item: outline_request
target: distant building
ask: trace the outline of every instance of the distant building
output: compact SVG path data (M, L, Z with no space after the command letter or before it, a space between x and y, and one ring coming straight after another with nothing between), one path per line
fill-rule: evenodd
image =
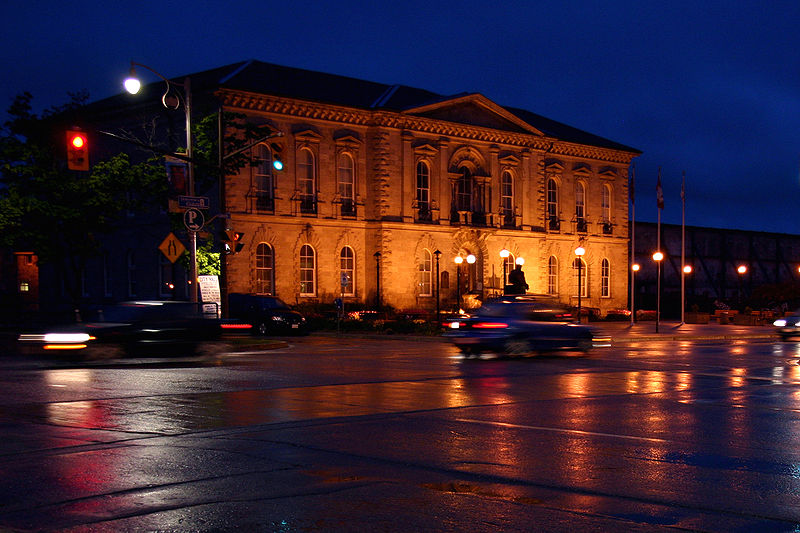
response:
M604 311L627 306L628 296L628 166L639 151L524 110L502 106L479 94L439 95L423 89L384 84L253 61L247 61L190 76L197 115L222 109L243 114L248 123L268 126L282 134L251 149L259 164L224 178L225 205L229 227L244 234L242 252L226 257L228 291L276 295L290 303L330 303L336 298L368 305L382 304L401 309L435 310L438 287L441 309L473 304L502 291L504 266L508 273L517 260L523 261L530 292L552 294L567 304L577 302L577 261L582 261L583 305ZM185 297L185 279L157 249L169 230L165 216L139 220L135 216L87 277L87 300L167 297L166 279L177 282L176 297ZM179 138L181 112L166 112L154 96L159 83L154 83L149 95L113 97L91 106L98 120L130 125L136 121L149 121L168 138ZM276 173L269 163L279 153L285 169ZM580 244L587 250L581 260L573 252ZM511 252L506 259L499 257L503 248ZM208 193L216 204L216 187ZM455 257L470 258L457 266ZM212 205L209 219L219 207Z
M800 282L800 235L685 226L685 264L692 266L692 273L685 275L686 311L696 305L700 310L713 312L715 308L770 308L800 305L800 293L796 288ZM642 266L634 280L636 309L655 309L657 292L657 268L652 258L657 246L657 224L648 222L635 222L635 252L633 260ZM665 256L662 265L662 310L667 316L680 317L681 257L682 229L680 225L661 224L661 249Z

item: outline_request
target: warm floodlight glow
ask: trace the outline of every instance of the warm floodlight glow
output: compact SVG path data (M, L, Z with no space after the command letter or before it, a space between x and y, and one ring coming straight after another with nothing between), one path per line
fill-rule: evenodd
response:
M635 272L638 272L640 269L641 268L639 264L637 263L635 263L631 265L631 270Z
M683 272L686 274L691 274L693 270L691 265L685 265L683 268Z
M468 263L469 264L473 264L476 262L476 258L474 255L470 254L469 254L466 259Z
M574 250L575 255L578 256L582 256L585 254L585 250L581 245Z
M502 249L499 254L501 258L505 258L509 257L510 253L507 249Z
M737 268L737 272L740 274L745 274L747 271L747 266L743 265L741 265Z
M515 260L515 264L520 266L524 265L525 261L523 257L519 257Z
M454 258L454 262L459 265L463 263L464 259L462 256L457 256Z
M658 251L654 253L652 257L654 261L659 262L663 260L664 256L664 254L659 251Z

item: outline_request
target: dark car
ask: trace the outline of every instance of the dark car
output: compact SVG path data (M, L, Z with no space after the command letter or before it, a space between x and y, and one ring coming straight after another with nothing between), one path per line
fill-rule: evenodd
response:
M484 351L490 351L514 355L522 355L540 351L574 350L586 352L595 345L595 336L592 328L574 323L572 314L568 308L548 300L505 298L487 302L470 315L450 320L445 334L463 353L478 353Z
M43 332L21 334L19 339L23 353L69 354L72 358L89 359L110 358L123 356L192 355L219 347L219 342L224 336L234 333L248 332L252 328L249 324L233 320L223 320L216 318L216 311L209 313L204 308L204 304L172 301L136 301L101 307L92 311L88 321L50 328Z
M779 335L784 342L794 337L800 337L800 310L793 313L792 315L777 319L772 323L776 328Z
M283 335L296 334L303 335L308 333L308 325L304 316L290 307L279 298L271 296L236 293L230 293L228 300L230 317L240 319L253 325L253 333L259 335Z

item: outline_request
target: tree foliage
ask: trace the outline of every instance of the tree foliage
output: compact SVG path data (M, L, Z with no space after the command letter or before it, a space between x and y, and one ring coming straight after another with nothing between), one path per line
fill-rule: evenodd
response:
M74 94L71 103L59 108L51 108L39 116L32 112L30 93L21 93L14 101L8 111L9 118L0 132L0 245L19 251L34 251L42 264L55 264L64 275L65 286L76 302L79 293L80 283L79 275L88 259L101 251L98 235L112 233L127 212L152 208L153 198L165 198L166 186L163 170L149 162L133 164L126 153L118 154L105 161L97 162L87 173L66 169L65 132L70 126L75 113L86 97Z

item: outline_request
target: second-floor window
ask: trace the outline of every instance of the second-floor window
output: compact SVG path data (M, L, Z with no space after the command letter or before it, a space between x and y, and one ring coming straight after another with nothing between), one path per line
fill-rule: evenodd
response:
M550 178L547 183L547 210L548 228L552 230L559 230L558 205L558 187L555 179Z
M316 198L316 168L314 154L307 148L303 148L298 152L297 169L297 180L301 213L317 213Z
M473 187L473 179L471 171L465 167L461 167L461 174L456 183L456 188L455 201L457 211L472 211Z
M339 192L341 203L341 212L342 216L355 216L356 212L355 195L354 163L352 157L346 153L341 153L338 158L338 180Z
M431 220L430 197L430 174L428 164L423 161L417 162L416 173L416 205L418 213L419 220Z
M586 231L585 204L585 185L581 182L576 182L575 191L575 212L577 228L577 231Z
M261 211L274 211L274 188L272 170L272 154L270 148L262 144L255 146L255 152L254 156L256 163L254 170L254 176L253 190L255 198L255 209Z
M514 215L514 211L513 178L510 172L504 171L501 177L501 210L502 222L504 226L515 226L516 223Z

